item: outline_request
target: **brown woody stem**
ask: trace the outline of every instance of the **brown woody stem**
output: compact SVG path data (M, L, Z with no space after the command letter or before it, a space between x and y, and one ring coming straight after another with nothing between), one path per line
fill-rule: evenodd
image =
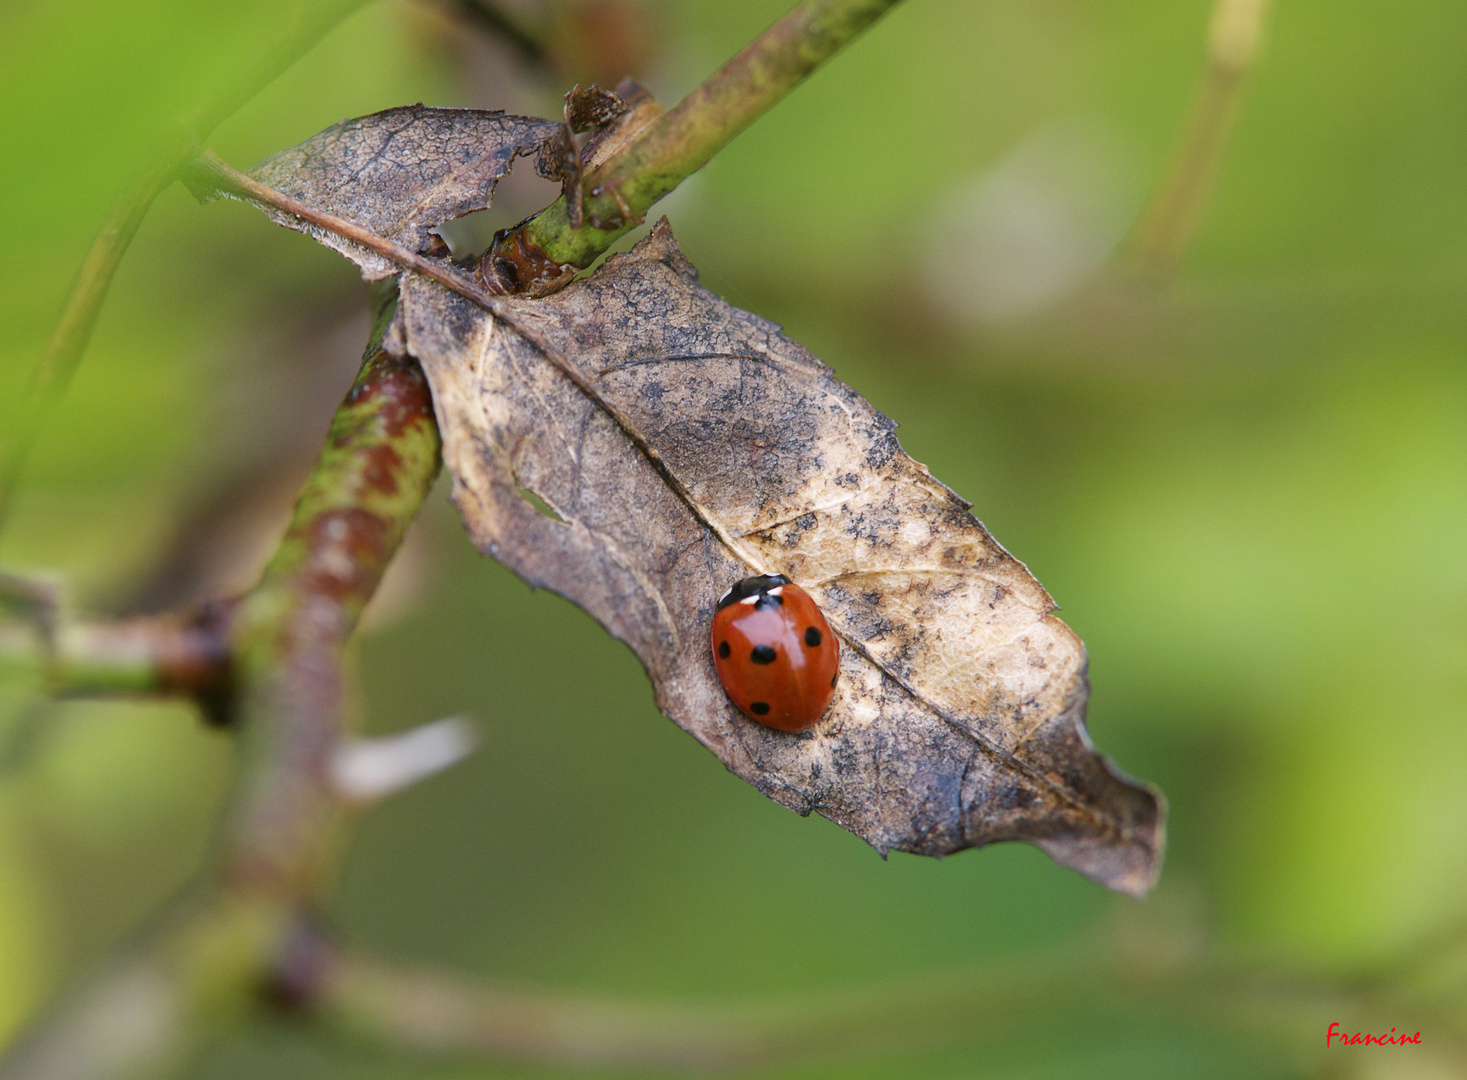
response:
M241 603L236 651L242 691L243 744L241 770L248 782L237 792L226 833L225 877L245 888L277 891L296 899L311 895L320 867L320 843L336 813L336 799L324 780L328 759L345 730L342 659L348 639L437 474L440 441L427 383L415 361L395 358L374 348L332 422L327 444L298 503L290 529L260 583Z
M552 67L553 59L543 43L520 25L490 0L444 0L447 6L490 35L507 43L528 63L541 67Z

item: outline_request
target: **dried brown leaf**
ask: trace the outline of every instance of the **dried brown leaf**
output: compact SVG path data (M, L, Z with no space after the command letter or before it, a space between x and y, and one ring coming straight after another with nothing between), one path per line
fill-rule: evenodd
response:
M819 812L878 848L938 855L1003 840L1026 840L1110 888L1140 896L1152 886L1159 867L1164 812L1157 792L1125 778L1092 748L1084 729L1086 655L1039 583L990 536L965 503L901 450L888 420L773 324L729 305L701 287L664 222L631 253L610 259L597 274L546 299L513 301L505 316L559 355L544 354L505 321L419 275L405 276L395 341L421 361L432 385L455 497L476 544L534 585L551 589L580 605L635 651L653 680L659 708L767 795L801 813ZM809 591L843 640L841 682L829 713L811 732L792 736L749 721L730 704L714 674L707 634L717 598L733 581L755 572L782 572ZM527 489L559 516L546 515L521 494Z
M571 125L568 121L558 126L556 133L542 144L536 157L536 170L539 175L561 183L562 195L567 203L567 216L573 228L580 228L583 211L583 194L581 188L581 158Z
M536 154L546 141L557 137L563 128L559 122L516 116L497 111L427 107L418 103L340 122L296 146L270 156L247 172L251 177L311 207L336 214L414 252L430 251L430 230L444 222L488 206L495 186L517 156ZM367 280L387 278L400 270L392 261L330 232L269 207L261 207L278 224L304 232L356 262Z
M1158 793L1123 777L1089 744L1083 721L1087 694L1084 650L1033 577L992 539L964 502L900 450L890 422L770 322L729 306L701 287L663 222L632 254L611 258L597 274L545 300L485 298L467 280L456 294L418 274L406 274L390 345L418 356L431 380L457 501L477 544L528 580L571 598L632 647L653 679L659 707L765 794L803 813L820 812L878 848L937 855L1002 840L1025 840L1112 888L1141 896L1158 872L1164 811ZM483 206L512 160L565 136L562 124L484 112L412 106L345 122L257 166L252 175L319 217L316 225L265 205L273 218L349 255L369 278L386 276L427 245L433 225ZM844 641L841 684L827 716L812 731L793 736L757 725L732 708L714 673L706 638L716 599L732 582L753 572L783 572L810 591ZM369 251L330 230L357 226L391 242ZM631 130L656 105L635 103L611 131Z

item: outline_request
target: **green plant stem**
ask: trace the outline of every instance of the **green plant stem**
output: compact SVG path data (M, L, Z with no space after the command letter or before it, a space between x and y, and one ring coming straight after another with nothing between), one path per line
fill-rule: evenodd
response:
M242 733L233 795L205 881L156 931L116 959L47 1018L0 1063L2 1080L115 1080L156 1075L177 1063L195 1041L237 1018L269 987L292 936L329 872L344 812L329 784L329 758L349 724L342 662L346 642L437 473L439 440L426 381L414 361L390 358L374 340L361 371L333 421L325 448L302 495L285 539L261 581L238 605L231 629ZM378 338L390 311L390 289L379 296Z
M552 291L604 253L615 240L643 221L648 210L748 126L886 12L898 0L805 0L669 111L645 126L623 148L583 176L584 219L580 228L572 227L564 196L527 222L501 236L485 257L483 276L501 291L538 295Z
M66 298L56 326L30 382L26 401L15 430L0 442L0 526L10 511L20 471L30 450L65 391L89 343L116 269L157 195L176 179L180 170L195 158L200 146L213 130L313 47L334 26L368 0L325 0L297 13L282 26L271 47L256 62L187 115L165 139L154 161L120 193L92 242Z
M214 604L195 616L144 617L114 622L61 623L50 634L29 633L19 624L0 628L0 660L43 674L47 690L54 695L134 694L191 697L212 709L227 694L232 678L228 634L230 604ZM210 719L219 723L225 718L210 711Z
M24 578L0 573L0 610L12 614L16 621L0 621L0 662L42 675L46 690L54 695L139 694L189 697L198 702L210 722L221 725L230 721L232 661L229 637L234 603L220 600L187 614L143 617L113 622L72 622L64 619L60 585L52 580Z

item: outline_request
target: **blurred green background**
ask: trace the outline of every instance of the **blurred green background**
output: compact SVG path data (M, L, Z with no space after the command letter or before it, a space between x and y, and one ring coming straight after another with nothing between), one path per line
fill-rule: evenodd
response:
M1126 770L1160 784L1172 802L1168 866L1139 924L1180 918L1227 957L1341 983L1467 921L1467 262L1467 6L1442 0L1279 0L1200 234L1175 283L1150 288L1102 270L1162 172L1201 70L1209 0L908 0L667 200L674 229L707 286L778 322L901 425L901 438L1045 584L1091 651L1091 734ZM1002 846L937 862L877 855L833 825L770 804L657 713L638 663L582 613L475 555L441 494L420 522L357 652L368 728L385 732L455 712L479 718L485 745L472 760L371 812L347 858L331 917L348 936L391 956L536 986L667 1001L820 995L1068 949L1132 907L1025 846ZM365 292L347 262L237 204L199 206L177 186L162 195L123 264L82 370L30 461L13 518L0 535L0 567L64 574L83 612L148 611L251 582L353 369L366 333ZM34 672L0 672L0 1039L124 938L197 870L228 780L230 745L180 705L41 701ZM0 7L0 424L13 424L27 378L100 217L176 116L260 53L290 3L53 0ZM432 3L382 0L354 16L217 132L210 145L241 168L342 118L416 100L552 115L570 81L633 72L669 104L784 11L782 0L511 5L518 18L563 40L563 71L547 75ZM981 1023L927 1049L777 1073L811 1077L1282 1077L1314 1075L1314 1028L1266 1047L1241 1038L1222 1020L1189 1024L1119 1007L1098 1021L1040 1012L998 1038ZM205 1056L197 1077L543 1076L534 1070L457 1069L386 1059L267 1017ZM1428 1048L1408 1061L1335 1056L1330 1076L1467 1076L1467 1066ZM462 243L543 204L547 188L518 175ZM1412 1015L1384 1014L1377 1029L1423 1027Z

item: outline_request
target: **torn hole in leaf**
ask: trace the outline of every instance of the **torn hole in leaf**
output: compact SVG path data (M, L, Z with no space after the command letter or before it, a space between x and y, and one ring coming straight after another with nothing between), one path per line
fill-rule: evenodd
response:
M440 257L449 247L432 231L441 224L483 209L516 158L533 156L564 127L558 122L475 109L438 108L415 104L343 121L297 145L270 156L247 171L252 179L308 206L323 208L386 241ZM368 281L384 280L400 272L394 260L327 229L270 206L265 212L281 226L305 232L354 261ZM503 207L508 216L550 201L533 196L519 207ZM242 197L210 186L200 192L200 198Z
M516 489L519 496L542 515L564 524L565 519L559 514L535 492L528 488L516 483Z
M521 157L495 187L491 206L443 222L430 230L447 242L453 259L477 258L487 251L497 231L512 227L554 202L560 196L560 184L537 175L532 159Z

